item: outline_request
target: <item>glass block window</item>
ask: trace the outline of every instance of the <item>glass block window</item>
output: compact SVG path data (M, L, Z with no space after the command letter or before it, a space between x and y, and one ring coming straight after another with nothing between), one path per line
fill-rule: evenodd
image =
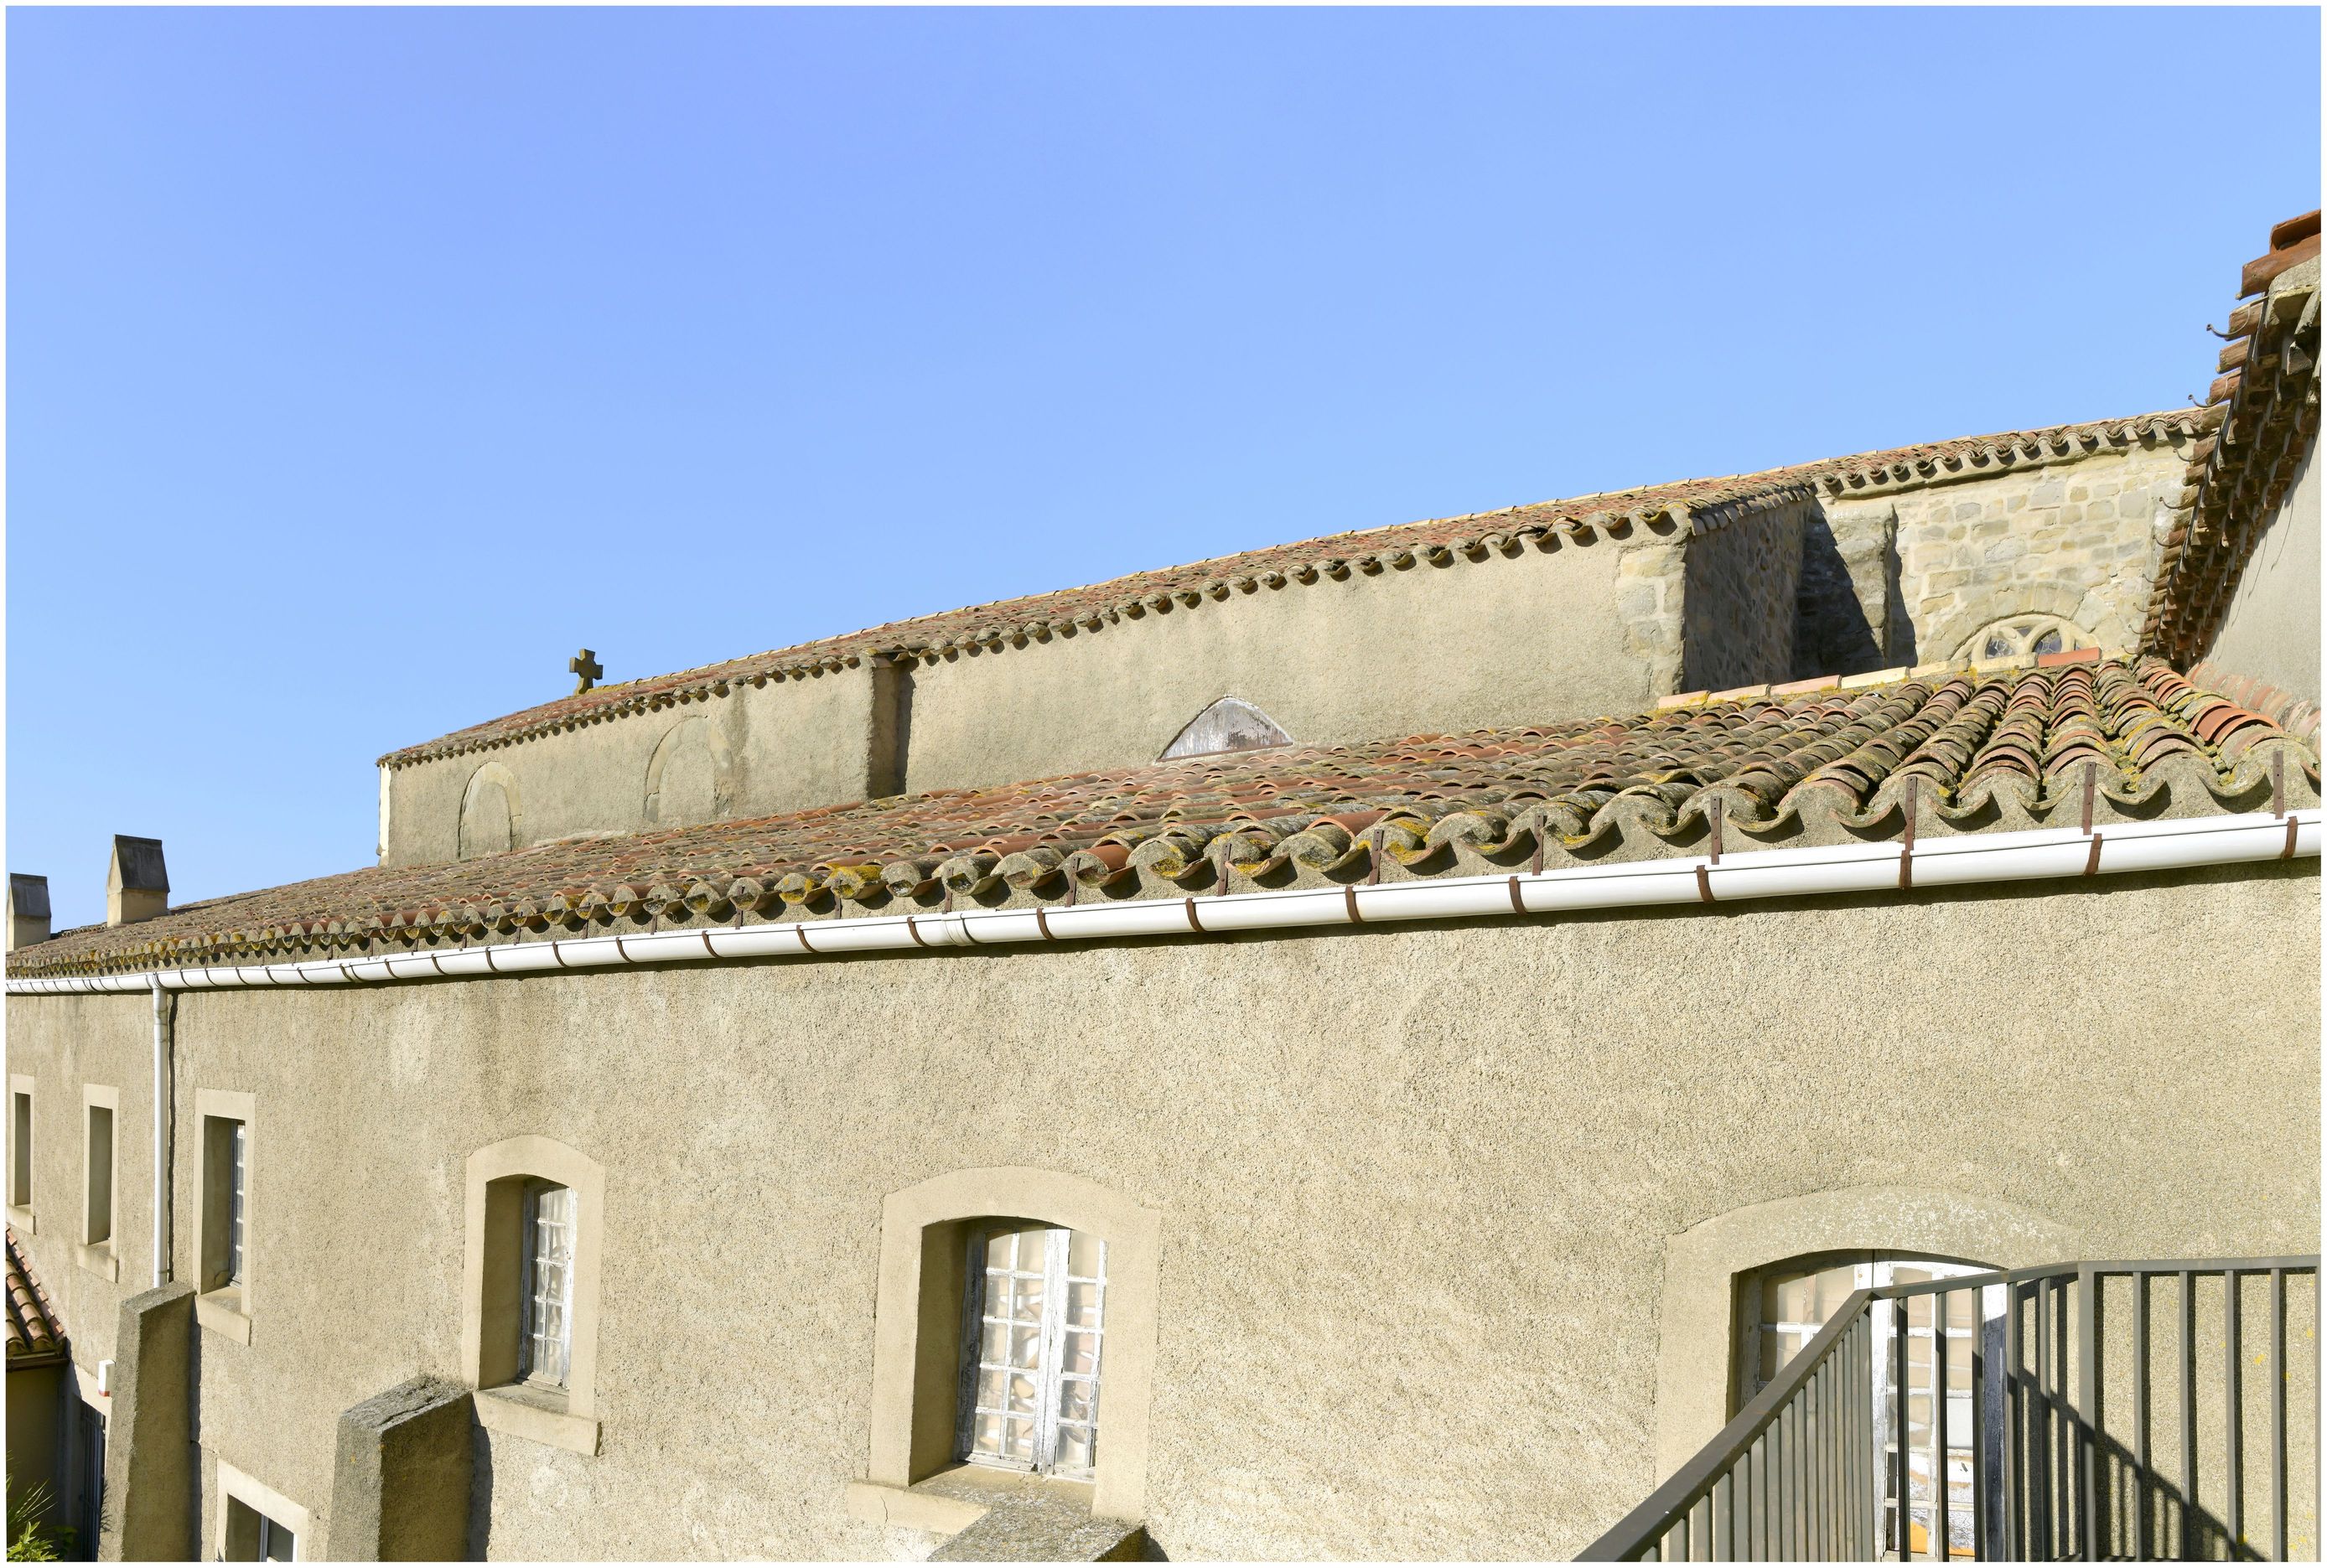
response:
M1957 651L1956 657L1982 661L2078 649L2095 646L2093 638L2074 623L2056 615L2025 614L1998 620L1973 633Z
M521 1311L519 1377L522 1380L562 1388L566 1386L570 1358L572 1271L575 1233L575 1197L571 1188L540 1181L528 1182L524 1199L520 1292Z
M957 1451L974 1462L1088 1479L1095 1473L1106 1289L1106 1244L1095 1237L1057 1227L977 1229L971 1237L965 1318L965 1354Z

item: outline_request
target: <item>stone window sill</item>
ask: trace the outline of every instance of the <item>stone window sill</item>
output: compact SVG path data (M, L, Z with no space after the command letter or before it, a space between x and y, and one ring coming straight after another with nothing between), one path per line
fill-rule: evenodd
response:
M936 1472L906 1489L872 1481L852 1481L845 1491L849 1515L866 1522L956 1535L1000 1507L1014 1509L1028 1507L1084 1521L1089 1520L1094 1489L1091 1484L963 1462Z
M242 1291L240 1286L229 1286L198 1296L195 1302L197 1319L201 1326L238 1343L248 1345L251 1335L251 1320L243 1309Z
M107 1242L79 1246L76 1253L76 1261L80 1267L110 1282L117 1283L119 1275L118 1262L111 1243Z
M480 1423L488 1429L588 1456L598 1453L602 1426L595 1418L568 1414L565 1396L516 1383L475 1390L474 1404Z
M8 1226L23 1235L37 1235L37 1227L34 1211L28 1206L8 1205L6 1209L6 1219Z

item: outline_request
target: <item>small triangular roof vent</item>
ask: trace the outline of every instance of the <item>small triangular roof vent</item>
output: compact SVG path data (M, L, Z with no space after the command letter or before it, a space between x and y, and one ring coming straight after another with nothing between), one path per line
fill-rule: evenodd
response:
M1190 721L1163 752L1159 760L1165 761L1276 747L1293 743L1291 736L1257 707L1231 695L1215 701Z

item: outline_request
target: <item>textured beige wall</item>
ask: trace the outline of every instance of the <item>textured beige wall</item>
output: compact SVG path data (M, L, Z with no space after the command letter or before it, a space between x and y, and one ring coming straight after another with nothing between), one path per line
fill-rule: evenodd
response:
M2315 440L2277 512L2269 521L2243 572L2228 613L2208 657L2227 670L2264 679L2291 693L2316 699L2321 694L2320 601L2321 563L2321 504Z
M1670 1238L1745 1205L1855 1188L1920 1190L2043 1218L2072 1255L2109 1256L2312 1251L2319 1240L2319 911L2315 862L2145 882L1458 927L406 985L354 992L206 993L182 1001L177 1096L229 1087L257 1097L254 1260L268 1283L248 1348L202 1334L201 1442L324 1519L338 1412L416 1373L458 1376L463 1162L475 1149L523 1132L559 1138L607 1167L595 1458L489 1434L491 1554L504 1557L918 1555L931 1538L851 1520L842 1490L864 1474L883 1198L953 1169L1023 1163L1088 1176L1163 1215L1161 1294L1146 1498L1154 1536L1173 1556L1565 1556L1654 1482L1661 1303ZM53 1195L79 1156L58 1134L85 1072L121 1085L124 1128L145 1126L145 1000L10 998L9 1069L40 1077L42 1170ZM75 1270L48 1225L29 1244L89 1363L108 1353L114 1292ZM143 1140L124 1138L121 1232L132 1257L145 1243ZM181 1141L176 1201L192 1201L194 1161Z
M751 817L864 799L866 792L873 684L869 667L781 680L619 718L494 750L475 751L389 770L386 864L438 863L457 858L462 804L472 776L489 765L505 770L516 782L519 846L584 833L629 832L727 817ZM650 779L659 787L656 814L649 812Z
M924 662L914 669L908 790L981 785L1152 761L1201 709L1230 694L1257 705L1301 744L1332 744L1429 731L1450 732L1637 710L1654 700L1647 669L1623 644L1615 578L1620 542L1603 541L1434 565L1239 593L1025 646Z

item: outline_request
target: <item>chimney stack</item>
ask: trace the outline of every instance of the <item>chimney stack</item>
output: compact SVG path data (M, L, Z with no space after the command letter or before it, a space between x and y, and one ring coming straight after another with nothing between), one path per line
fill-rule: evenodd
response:
M114 928L146 919L167 912L169 887L161 840L116 835L107 885L107 924Z
M12 952L20 947L47 940L51 934L51 909L46 877L22 873L9 873L9 901L6 917L5 950Z

